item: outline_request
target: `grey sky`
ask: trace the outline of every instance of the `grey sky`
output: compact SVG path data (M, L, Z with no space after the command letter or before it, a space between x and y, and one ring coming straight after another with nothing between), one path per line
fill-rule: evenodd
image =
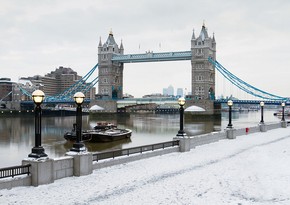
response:
M149 50L156 52L177 51L190 50L190 41L193 28L198 36L204 20L210 36L214 31L217 44L217 59L222 65L247 82L263 90L282 96L290 96L288 79L290 75L290 1L286 0L239 0L178 0L157 0L153 1L143 0L134 1L130 0L78 0L24 0L0 0L0 77L9 77L16 81L20 77L25 77L37 74L44 75L59 66L71 67L81 75L86 74L97 62L97 48L100 36L105 41L111 28L118 44L123 40L125 53L143 53ZM124 79L124 92L139 96L156 92L162 92L162 88L172 84L175 88L179 87L191 89L190 82L191 78L190 61L176 62L125 64ZM243 96L228 85L221 77L217 77L217 94L233 94Z

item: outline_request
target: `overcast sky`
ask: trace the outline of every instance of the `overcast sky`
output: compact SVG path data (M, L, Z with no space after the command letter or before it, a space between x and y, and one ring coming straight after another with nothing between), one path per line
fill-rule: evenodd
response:
M225 67L245 81L263 90L282 96L290 96L290 69L290 0L284 0L231 0L156 0L152 1L146 0L135 1L131 0L57 0L0 0L0 77L8 77L15 81L20 77L32 76L37 74L44 75L60 66L70 67L81 75L85 75L97 62L97 48L100 36L104 44L111 29L118 44L123 40L125 54L144 53L149 50L154 52L181 51L190 50L190 42L193 28L195 31L195 35L198 36L204 21L211 37L214 31L217 44L217 60ZM181 87L191 91L191 66L190 61L146 63L134 64L125 64L124 75L124 92L132 94L136 97L152 93L161 93L163 88L172 85L176 88ZM225 80L217 76L217 95L223 94L228 95L232 93L236 95L245 96L228 85Z

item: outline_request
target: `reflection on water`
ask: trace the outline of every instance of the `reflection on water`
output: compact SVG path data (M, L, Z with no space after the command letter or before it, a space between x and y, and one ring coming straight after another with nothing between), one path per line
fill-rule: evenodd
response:
M108 150L119 149L173 140L179 129L179 114L172 115L152 114L141 114L121 115L111 114L109 115L102 115L97 117L83 116L83 129L93 129L97 122L102 121L106 121L114 123L120 128L127 128L133 130L131 139L117 141L109 143L86 143L87 149L92 152L99 152ZM0 167L12 166L21 164L21 160L27 157L34 145L34 116L27 116L25 117L14 117L0 118ZM72 126L75 121L75 116L69 117L42 117L42 145L45 149L45 153L51 158L63 156L72 146L72 142L68 142L63 138L64 133L71 130ZM197 135L222 130L227 126L228 120L228 113L223 113L221 120L201 120L194 117L186 117L185 124L185 129L188 135ZM237 128L257 125L260 119L260 112L249 112L247 113L233 113L233 125ZM281 120L273 116L273 112L266 111L264 117L265 122L276 122Z

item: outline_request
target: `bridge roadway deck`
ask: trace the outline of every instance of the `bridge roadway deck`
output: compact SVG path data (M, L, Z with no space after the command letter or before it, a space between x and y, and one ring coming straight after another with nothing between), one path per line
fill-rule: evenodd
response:
M188 60L191 60L192 56L192 55L191 51L180 51L178 52L168 52L158 53L148 52L144 54L134 54L118 55L114 55L112 59L113 62L126 63L130 63L149 62L168 61Z

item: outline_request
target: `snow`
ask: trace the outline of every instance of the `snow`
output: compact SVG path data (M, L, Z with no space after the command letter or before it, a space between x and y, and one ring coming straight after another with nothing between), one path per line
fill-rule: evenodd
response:
M89 110L91 111L104 110L104 108L97 105L93 105Z
M206 110L198 106L192 105L194 106L191 106L185 109L185 112L203 112Z
M196 204L231 204L242 205L257 204L261 205L274 204L290 204L290 128L280 128L271 131L240 136L233 140L224 140L214 143L197 147L189 152L181 153L174 153L96 170L91 175L79 177L71 177L58 180L51 184L34 187L17 187L10 190L0 190L0 204L102 204L114 205L123 204Z

